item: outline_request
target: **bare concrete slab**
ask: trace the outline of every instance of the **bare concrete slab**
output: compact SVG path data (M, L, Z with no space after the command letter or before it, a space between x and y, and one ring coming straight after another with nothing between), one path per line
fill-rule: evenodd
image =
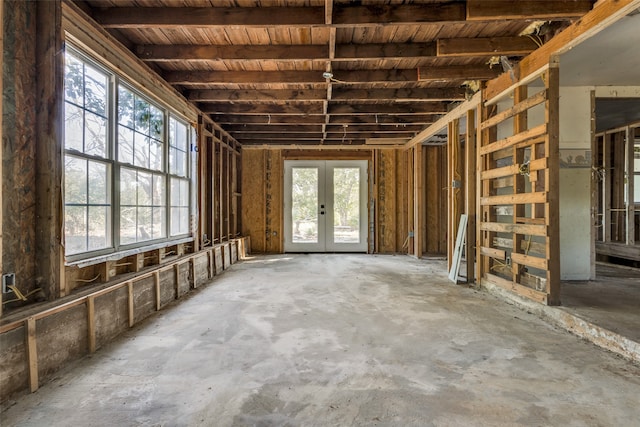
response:
M487 293L449 283L443 262L419 260L403 256L340 255L284 255L259 257L234 265L228 272L174 306L154 316L111 345L66 370L35 393L19 399L2 414L1 425L36 426L49 425L236 426L485 426L526 426L537 425L582 426L637 425L640 415L640 367L601 349Z

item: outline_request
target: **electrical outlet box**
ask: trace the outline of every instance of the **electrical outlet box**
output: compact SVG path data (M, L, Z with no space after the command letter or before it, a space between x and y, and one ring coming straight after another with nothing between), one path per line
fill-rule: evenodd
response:
M8 273L2 275L2 293L6 293L10 292L9 286L15 286L15 273Z

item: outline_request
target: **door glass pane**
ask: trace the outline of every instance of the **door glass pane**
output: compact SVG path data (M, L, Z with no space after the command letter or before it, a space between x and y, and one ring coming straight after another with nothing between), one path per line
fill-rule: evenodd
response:
M297 243L318 243L318 168L293 168L292 170L292 225L293 230L292 242Z
M360 210L360 179L359 168L334 168L334 173L333 180L334 186L333 190L334 198L334 243L360 243L360 220L359 216Z

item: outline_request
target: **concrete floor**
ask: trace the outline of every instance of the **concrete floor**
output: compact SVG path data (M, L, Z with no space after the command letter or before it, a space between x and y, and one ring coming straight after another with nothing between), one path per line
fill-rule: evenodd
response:
M260 256L236 265L209 285L129 331L117 341L64 371L34 394L22 397L1 415L2 426L125 426L346 426L519 426L637 426L640 419L640 368L502 301L492 295L448 282L443 261L418 260L404 256L336 255Z
M640 270L611 264L598 263L596 267L596 280L588 281L562 282L561 295L562 306L569 311L590 322L634 341L640 343Z

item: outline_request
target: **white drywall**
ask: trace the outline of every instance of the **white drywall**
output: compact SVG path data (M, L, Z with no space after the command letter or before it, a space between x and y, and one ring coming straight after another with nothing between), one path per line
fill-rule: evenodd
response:
M560 246L561 280L588 280L592 278L592 265L596 261L592 259L591 210L591 171L590 167L582 168L565 168L561 166L559 174L560 196ZM591 95L592 87L561 87L560 92L560 115L559 119L561 159L563 149L576 149L591 150Z

